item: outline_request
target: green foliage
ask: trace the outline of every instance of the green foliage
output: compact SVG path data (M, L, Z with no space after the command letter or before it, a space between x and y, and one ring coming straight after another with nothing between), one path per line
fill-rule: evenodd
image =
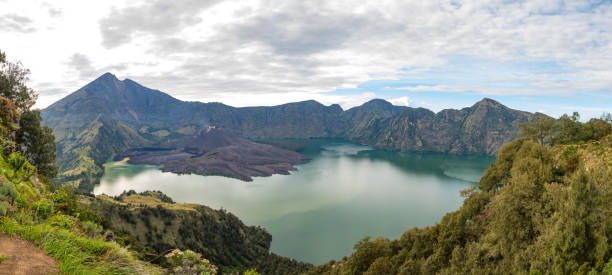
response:
M49 218L49 224L51 225L59 228L68 230L73 228L74 227L75 219L74 217L66 215L60 215L62 214L58 215L55 215Z
M16 207L24 209L28 207L29 205L29 203L25 195L19 194L16 200L15 201L15 205Z
M364 239L357 244L352 256L339 262L331 262L311 270L308 274L572 274L611 274L612 264L602 261L612 255L612 189L610 185L612 178L612 161L609 154L612 150L612 135L594 142L566 145L555 145L550 149L538 142L526 138L513 141L502 148L497 159L485 173L479 184L479 188L465 191L466 198L461 208L444 216L438 225L421 229L412 229L405 232L398 241ZM566 125L567 132L572 133L571 127Z
M520 124L521 132L521 136L531 139L537 142L542 145L546 145L551 143L551 139L554 131L555 124L555 120L549 117L545 117L528 124L526 123Z
M39 173L50 179L54 178L57 174L58 169L55 164L56 154L55 156L56 149L55 138L52 129L46 126L41 126L42 117L41 117L40 110L33 110L22 113L19 123L20 123L20 127L17 133L16 141L19 145L20 151L26 156L30 163L37 167Z
M4 200L9 202L12 203L16 200L19 194L14 184L10 182L6 181L2 182L0 182L0 201Z
M87 236L92 238L95 237L99 236L103 231L103 229L100 225L95 223L91 221L84 221L80 223L80 230Z
M593 262L585 262L576 270L570 273L573 275L607 275L612 274L612 259L610 259L607 264L604 259L600 257Z
M8 206L9 206L8 202L4 201L0 201L0 217L6 215L8 211Z
M141 253L142 257L148 260L155 260L151 255L157 255L174 248L191 250L206 255L206 258L218 266L221 273L227 273L242 272L249 268L255 268L262 274L300 274L313 266L270 253L271 236L262 228L244 225L237 217L223 210L214 210L204 206L187 205L164 202L165 195L159 192L145 192L139 193L128 191L114 199L103 195L81 201L105 220L113 221L112 228L113 232L120 232L128 238L122 240Z
M612 134L612 120L610 115L605 115L598 119L594 118L585 123L579 122L580 116L576 111L570 116L566 114L560 117L558 120L548 117L543 118L528 124L521 124L521 137L530 139L544 145L579 144L600 139L611 134Z
M35 103L38 95L30 88L26 84L29 79L30 70L23 68L22 63L14 63L6 61L6 54L0 51L0 96L7 98L13 102L17 107L19 111L23 112L29 110Z
M201 254L188 250L182 251L178 249L174 249L174 250L164 256L169 264L171 265L172 274L188 274L209 275L213 275L217 273L217 267L213 265L206 259L201 258Z
M259 275L259 273L254 269L248 269L250 270L246 270L244 273L244 275Z
M35 201L32 207L35 211L37 215L43 219L45 219L50 216L53 211L53 203L45 199L40 199L42 200Z
M78 205L76 200L76 196L72 190L69 187L63 186L54 191L52 195L52 200L57 210L67 214L74 214L78 208Z
M0 255L0 264L3 262L8 260L8 258L2 255Z
M15 139L18 121L18 112L15 106L12 101L4 97L0 97L0 136L3 140L7 141L11 141ZM12 151L15 148L11 146L6 146L10 143L7 143L2 147L5 154L12 152Z
M35 174L36 170L28 161L25 157L16 152L14 152L7 156L2 153L2 158L4 162L8 165L7 169L3 169L2 172L3 176L8 180L17 183L31 178Z
M372 263L381 257L386 257L390 256L392 251L391 249L390 242L386 239L379 237L371 241L366 237L357 243L354 247L355 252L351 256L348 262L349 266L351 266L351 269L349 269L349 273L353 274L357 274L362 273L368 270Z
M0 232L10 235L18 235L22 238L33 241L38 246L49 254L54 256L59 262L60 272L64 274L136 274L130 262L133 261L120 253L119 247L113 244L87 239L74 234L71 231L53 226L47 223L37 224L19 222L11 218L4 217L0 219Z

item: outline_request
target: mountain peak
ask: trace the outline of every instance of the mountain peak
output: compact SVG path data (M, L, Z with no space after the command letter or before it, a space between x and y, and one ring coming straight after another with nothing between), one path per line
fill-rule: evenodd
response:
M391 103L383 99L376 98L366 102L361 106L376 106L381 105L386 106L384 105L388 106L392 105Z
M113 74L109 72L106 72L93 81L93 82L100 81L119 81L119 79Z
M503 106L501 107L505 106L495 100L488 98L487 99L486 97L481 100L477 102L473 105L473 107L482 106L487 106L496 107Z

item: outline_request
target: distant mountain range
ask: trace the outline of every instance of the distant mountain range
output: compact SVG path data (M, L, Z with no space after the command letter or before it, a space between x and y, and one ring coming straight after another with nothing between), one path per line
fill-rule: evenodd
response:
M326 106L313 100L268 107L248 107L238 108L218 103L185 102L159 91L147 88L129 79L120 80L110 73L106 73L90 83L41 111L45 124L54 129L58 149L59 181L73 185L85 191L91 191L103 174L103 163L131 148L165 144L182 137L195 135L209 125L222 126L241 138L302 138L325 137L341 138L383 149L422 152L444 152L458 154L481 154L494 155L503 144L517 138L520 132L518 125L545 116L511 109L493 100L485 98L471 106L460 110L448 109L435 113L427 109L396 106L382 99L376 99L345 111L337 104Z

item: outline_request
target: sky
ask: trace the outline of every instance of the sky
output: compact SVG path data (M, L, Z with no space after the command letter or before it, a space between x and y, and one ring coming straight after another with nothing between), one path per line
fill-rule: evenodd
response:
M121 79L129 78L145 86L163 91L181 100L219 102L234 106L272 105L312 99L327 105L337 103L346 109L376 98L383 98L397 105L427 108L436 111L470 106L484 97L492 98L512 108L557 116L577 110L585 120L612 111L612 1L550 0L513 1L501 0L466 1L420 0L377 1L229 0L68 1L0 0L0 50L4 51L10 61L20 62L31 71L30 85L40 94L36 107L43 108L80 88L104 73L111 72Z

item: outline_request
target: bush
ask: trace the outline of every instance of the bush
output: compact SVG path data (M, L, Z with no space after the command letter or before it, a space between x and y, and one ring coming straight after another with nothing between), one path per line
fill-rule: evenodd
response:
M8 202L4 201L0 201L0 216L2 216L6 215L6 214L8 210Z
M12 171L8 171L13 173L7 173L7 171L4 171L5 177L13 182L25 179L29 179L36 172L36 168L29 163L25 157L16 152L12 152L8 157L3 155L4 161L8 164Z
M103 229L101 226L93 222L89 221L85 221L80 223L80 228L83 233L89 237L93 238L98 236L102 233Z
M60 228L69 230L69 229L73 228L74 222L74 217L65 215L54 215L56 216L52 216L49 220L49 223L53 226Z
M19 208L27 208L29 204L27 198L23 195L21 194L20 193L15 201L15 206L17 206Z
M35 202L34 201L33 208L37 214L40 218L45 219L50 216L53 212L53 204L45 199L42 199Z
M211 275L216 274L217 270L216 266L211 264L207 259L201 259L201 254L188 250L182 251L178 249L175 249L168 254L164 256L172 268L172 274L196 274Z
M0 200L4 200L13 203L17 198L19 194L14 184L10 182L6 181L0 183Z
M54 191L52 195L52 200L56 209L66 214L73 214L78 207L78 206L74 192L67 187L63 185L62 187Z

